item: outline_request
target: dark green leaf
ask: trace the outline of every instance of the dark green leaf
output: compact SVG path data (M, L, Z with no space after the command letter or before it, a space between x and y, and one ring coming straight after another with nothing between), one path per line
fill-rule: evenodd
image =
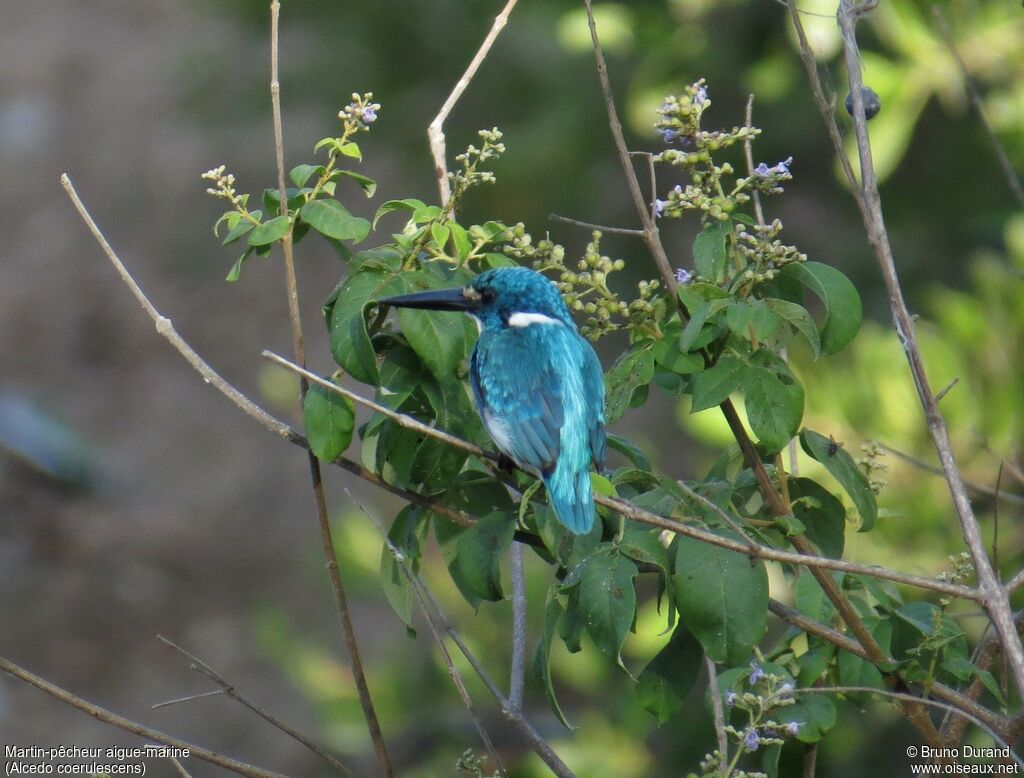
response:
M632 522L626 522L619 548L627 555L636 561L657 566L666 575L668 574L669 564L668 552L665 546L660 542L658 530L636 524Z
M877 504L875 494L871 489L867 477L843 447L836 445L834 441L816 432L805 428L799 435L803 449L814 459L823 465L844 489L853 501L861 518L861 522L858 531L863 532L872 530L877 518Z
M817 359L820 353L820 340L818 330L809 312L801 305L777 298L769 298L763 301L776 315L790 324L803 337L810 347L813 359Z
M373 197L376 191L377 185L376 181L366 176L350 170L338 170L336 173L354 180L363 190L367 198Z
M806 743L816 743L835 725L837 716L835 706L832 700L824 694L811 693L797 694L797 702L792 705L780 708L773 714L774 719L781 724L796 722L800 724L796 738L800 741Z
M717 282L724 272L727 254L726 249L726 240L732 227L729 221L707 224L695 238L693 246L693 252L694 262L699 274L708 280Z
M830 492L809 478L789 478L788 484L794 515L804 523L806 529L805 534L820 550L823 555L838 559L842 557L845 543L845 509L840 501Z
M484 600L499 601L503 596L500 577L500 560L503 553L512 541L515 529L515 524L507 513L495 512L480 519L459 537L457 547L458 555L456 563L466 582L475 594Z
M609 547L600 547L579 565L579 581L580 613L594 642L602 652L622 666L620 655L622 645L635 617L636 599L633 581L638 573L636 565L624 555Z
M354 142L346 142L348 143L341 144L336 147L342 155L362 161L361 151L358 145Z
M747 366L742 360L730 354L724 354L715 365L697 374L693 380L691 414L722 404L733 392L738 390L743 382Z
M642 707L658 719L659 724L663 724L682 706L683 702L694 686L702 665L702 648L699 642L682 624L678 624L669 641L639 675L637 693Z
M423 201L413 198L398 200L391 200L384 203L378 208L372 222L373 228L375 229L380 218L389 213L401 210L416 211L425 208L426 204Z
M606 421L609 425L619 420L627 408L634 404L634 396L640 387L646 387L654 376L654 358L650 347L645 346L627 352L621 356L605 376L606 396Z
M814 576L809 571L802 571L797 579L795 587L795 604L798 610L808 617L822 624L830 624L837 612L835 608Z
M434 222L431 226L431 236L440 251L446 251L446 245L451 233L450 228L446 225Z
M697 342L705 323L709 322L719 313L727 308L730 303L730 299L714 299L701 305L694 310L691 318L681 333L678 344L679 352L690 352Z
M228 274L225 280L229 282L234 282L239 279L242 267L245 261L250 257L253 252L252 248L248 248L233 265Z
M804 407L804 393L802 387L785 362L767 350L762 349L753 356L744 377L745 406L751 429L761 444L771 452L781 451L795 435L802 419Z
M326 462L334 462L348 447L352 438L354 426L354 405L351 400L314 383L310 385L304 404L304 424L310 448L317 457Z
M538 644L533 657L533 668L535 675L540 682L550 706L560 722L568 729L572 729L560 707L555 694L550 669L550 655L556 628L564 613L563 609L557 598L559 587L557 584L550 588L546 599L544 628L541 639Z
M859 330L862 318L862 304L856 289L845 275L831 266L816 262L791 263L783 269L782 274L795 278L818 297L824 305L825 317L819 329L821 353L827 355L838 352L851 342Z
M634 466L643 470L651 470L651 464L644 452L627 439L614 433L606 432L606 438L607 446L612 449L617 451L628 459Z
M246 220L242 220L229 230L222 242L224 246L236 241L246 234L253 230L256 225L252 221Z
M726 311L726 322L732 332L744 339L752 342L765 340L780 326L780 319L760 300L749 301L738 301L729 305Z
M300 218L325 237L359 243L366 238L370 230L370 224L367 220L354 216L339 202L333 199L318 199L305 204L299 211Z
M678 346L680 329L677 325L673 330L666 329L665 335L654 344L652 351L656 364L661 368L674 374L681 375L693 373L704 368L704 359L698 354L681 352Z
M252 246L263 246L279 240L286 235L290 227L290 221L288 217L284 216L277 216L261 224L248 233L248 243Z
M320 174L324 172L324 167L320 165L301 164L292 168L289 174L291 181L299 188L303 187L314 173Z
M441 381L451 381L463 363L468 359L476 331L470 318L458 314L402 308L398 310L398 318L406 338L428 368ZM421 273L406 273L406 281L415 283L416 279L425 276ZM413 289L423 288L416 284Z
M452 239L456 249L457 258L460 262L464 262L469 256L472 250L471 242L467 232L464 227L455 222L448 222L448 226L451 232Z
M382 549L381 560L381 578L386 598L393 609L409 630L413 629L412 616L414 593L410 583L392 549L385 543ZM416 520L419 513L410 506L400 511L388 533L388 541L400 553L407 557L407 564L415 565L420 552L415 541L410 542L416 535Z
M676 554L674 584L680 617L703 645L708 656L715 661L736 665L745 662L754 646L763 637L767 627L768 585L766 570L762 561L753 562L744 555L680 535L676 540ZM734 533L718 531L721 536L735 538Z

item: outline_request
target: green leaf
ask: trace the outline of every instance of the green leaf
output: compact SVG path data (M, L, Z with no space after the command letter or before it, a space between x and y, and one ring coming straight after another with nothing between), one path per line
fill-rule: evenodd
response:
M795 436L803 416L804 404L804 390L785 362L767 350L762 349L754 354L744 377L745 406L751 429L761 444L772 453L779 451Z
M459 537L457 546L458 554L456 563L465 581L474 593L484 600L498 601L503 598L500 576L500 560L503 553L512 541L515 529L515 524L505 512L495 512L480 519Z
M636 597L633 581L639 572L636 565L628 558L607 544L602 544L577 567L580 603L579 612L593 641L602 652L625 669L621 662L621 648L634 619L636 610ZM567 585L572 574L566 580Z
M666 328L665 335L653 345L652 351L656 364L661 368L677 375L684 375L700 371L704 366L704 360L702 355L680 351L678 346L681 329L677 321L672 329Z
M465 262L472 250L471 242L466 229L456 222L449 222L447 225L451 232L452 239L456 249L457 257L460 262Z
M844 489L853 501L861 518L861 524L857 531L864 532L871 530L876 522L878 510L875 494L871 489L867 477L846 451L831 440L816 432L805 428L799 435L803 449L814 459L823 465Z
M689 352L697 342L705 323L709 322L719 313L730 305L730 299L714 299L702 304L694 310L691 318L681 333L678 344L678 349L682 352Z
M731 303L726 310L726 322L732 332L745 340L752 341L763 341L778 329L781 323L778 317L760 300L749 301L739 301Z
M794 514L806 526L805 534L820 550L823 555L839 559L843 556L845 541L846 512L841 502L830 492L813 480L801 477L788 479L788 487Z
M673 581L680 617L701 643L711 660L735 666L745 662L753 648L764 635L767 628L768 582L765 566L760 560L754 563L744 555L680 535L676 540L676 557ZM735 538L735 534L725 530L715 530L721 536Z
M338 152L342 155L362 161L361 151L358 145L354 142L348 142L337 146Z
M830 624L837 611L814 576L807 571L802 571L798 577L794 589L794 597L796 608L806 616L822 624Z
M337 174L348 177L356 182L363 190L367 198L373 197L376 191L377 185L375 180L356 172L349 170L340 169L336 171Z
M318 232L328 238L351 241L358 243L365 239L370 231L370 224L367 220L354 216L339 202L333 199L318 199L305 204L300 210L299 214L302 220Z
M639 448L627 439L614 433L606 432L606 438L607 446L612 449L617 451L624 456L636 467L647 471L651 470L651 464L645 453Z
M409 199L391 200L384 203L378 208L372 222L373 228L375 229L380 218L389 213L401 210L415 211L426 208L426 204L422 201L414 198Z
M659 725L663 724L680 708L693 687L700 671L703 650L699 642L681 622L674 631L669 641L655 656L639 676L636 692L642 707L657 718Z
M398 317L403 333L411 346L421 358L432 374L442 381L451 381L461 366L469 357L476 331L471 319L463 315L441 313L400 307ZM423 271L403 274L412 291L434 287L433 279ZM427 283L418 283L425 279Z
M769 298L763 301L770 310L774 312L778 317L787 322L805 339L811 350L813 359L817 359L820 353L820 340L817 328L809 312L801 305L777 298Z
M636 348L623 354L605 376L606 398L606 421L609 425L619 420L627 408L634 405L634 397L638 395L638 389L649 384L654 374L654 356L648 344L640 348Z
M381 579L387 601L409 630L413 629L412 614L414 599L414 593L408 579L394 553L385 542L382 548L381 561ZM388 539L398 552L404 554L409 565L417 565L419 556L419 549L416 540L416 521L420 512L408 505L397 516L388 533Z
M693 249L694 262L699 274L706 279L717 282L724 273L727 255L726 246L726 240L731 230L731 225L729 221L706 224L694 240Z
M669 567L668 549L661 543L658 530L631 522L626 522L621 540L618 546L626 555L639 562L653 565L659 568L664 575L668 575Z
M540 640L534 653L532 665L535 675L541 684L549 704L559 721L569 730L574 729L569 723L561 709L555 694L550 669L550 653L556 629L562 617L565 612L558 600L559 585L555 584L549 589L545 606L545 616L544 629Z
M304 187L306 183L313 174L323 174L324 168L322 165L301 164L292 168L289 174L291 181L299 188Z
M348 447L352 438L354 426L354 403L348 398L337 394L318 384L310 384L304 403L304 424L310 448L317 457L325 462L334 462Z
M781 724L796 722L800 724L796 739L804 743L817 743L831 729L835 726L837 717L835 706L832 700L824 694L813 693L797 694L797 700L795 704L780 708L773 712L773 718Z
M855 287L843 273L828 265L811 261L788 264L781 274L795 278L820 299L825 309L825 317L819 328L821 353L827 355L838 352L851 342L859 330L862 318L862 304Z
M246 219L240 221L229 230L222 242L222 245L227 245L236 241L246 234L253 230L256 226L253 222ZM257 218L261 218L255 214L252 214Z
M234 282L239 279L242 267L245 261L250 257L253 252L253 248L248 248L232 266L225 280L229 282Z
M290 222L289 217L283 216L277 216L255 227L248 234L248 243L252 246L261 246L269 244L279 240L286 235L290 227Z
M439 250L443 252L446 250L446 245L451 233L450 228L446 225L434 222L431 226L431 235Z
M715 365L697 374L693 380L693 398L690 412L695 413L719 405L733 393L738 390L743 382L747 366L742 360L730 354L724 354Z

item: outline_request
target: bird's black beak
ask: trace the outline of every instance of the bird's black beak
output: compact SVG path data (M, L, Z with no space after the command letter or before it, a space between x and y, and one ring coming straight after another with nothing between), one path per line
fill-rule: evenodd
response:
M432 290L405 295L391 297L380 300L378 304L400 307L431 310L472 312L478 310L480 306L480 294L475 290L469 287L440 290Z

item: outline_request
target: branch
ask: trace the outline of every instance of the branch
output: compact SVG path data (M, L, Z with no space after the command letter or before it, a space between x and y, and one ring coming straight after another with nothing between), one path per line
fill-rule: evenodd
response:
M994 149L1005 179L1020 206L1024 209L1024 187L1016 173L1004 147L988 118L978 89L959 51L941 8L937 5L933 5L932 10L938 28L944 41L959 69L967 91L981 123Z
M525 683L527 611L523 549L521 544L514 544L511 550L511 559L513 590L512 602L513 608L513 625L510 682L508 701L510 707L515 710L522 710Z
M650 204L646 202L624 138L621 122L616 109L602 48L600 42L594 17L591 0L583 0L587 15L600 83L608 116L609 125L634 206L643 228L641 232L643 239L654 259L666 289L672 299L676 299L676 280L670 263L659 235L659 231L652 213Z
M1024 698L1024 647L1014 625L1008 598L995 573L986 552L980 529L953 454L946 423L931 391L917 342L914 322L903 297L883 216L864 110L862 89L861 60L855 33L856 18L874 4L854 7L849 0L840 0L838 18L853 106L854 125L860 164L862 187L857 193L870 243L876 255L889 296L895 328L906 356L924 414L956 509L965 543L971 556L983 596L983 602L1001 637L1019 694Z
M311 481L320 533L320 537L329 577L342 627L343 634L360 703L375 749L381 773L387 778L393 775L386 746L366 679L344 587L332 534L323 486L320 462L311 449L307 449ZM279 0L272 0L271 5L271 91L280 209L281 216L288 217L287 190L286 184L278 66L279 56ZM299 364L305 365L305 354L294 261L292 232L294 223L281 240L284 259L285 279L295 358ZM304 380L300 380L300 404L304 402L308 386Z
M222 693L250 710L319 756L333 768L344 775L355 776L355 773L329 752L243 695L231 684L205 662L172 641L161 635L157 635L158 640L180 653L191 661L191 668L205 676L220 687L217 691L198 696L205 696ZM171 702L184 702L196 697L176 700Z
M965 480L964 485L973 492L992 497L996 500L1018 504L1024 504L1024 496L1006 492L1005 490L997 490L988 486ZM940 476L944 476L943 470L939 467L930 464L894 448L882 442L877 442L880 448L913 466L924 471Z
M402 553L392 544L380 522L360 505L361 510L377 528L409 583L426 618L432 634L453 679L488 749L504 774L501 763L474 710L470 699L441 636L439 630L443 630L452 640L467 660L480 679L499 703L505 716L520 729L538 755L559 778L575 778L574 774L540 736L521 712L520 708L512 704L511 699L505 697L479 661L462 640L427 586L418 575L410 569Z
M644 231L640 229L616 227L612 226L601 225L563 216L552 212L548 214L548 218L591 230L597 230L606 233L640 236L644 236Z
M428 127L428 138L435 165L435 171L438 181L441 205L448 204L451 197L451 191L448 175L446 156L446 142L443 126L445 121L467 88L488 55L499 34L507 24L508 17L519 0L508 0L503 8L495 18L491 28L466 70L455 85L439 111Z
M283 778L282 775L217 753L142 725L85 700L13 663L5 658L0 657L0 670L101 721L149 740L161 743L173 748L188 749L188 754L236 773L255 778Z
M709 679L709 694L712 705L717 744L719 752L725 757L728 753L728 741L725 729L725 719L721 696L719 688L717 670L713 660L705 654L705 664Z

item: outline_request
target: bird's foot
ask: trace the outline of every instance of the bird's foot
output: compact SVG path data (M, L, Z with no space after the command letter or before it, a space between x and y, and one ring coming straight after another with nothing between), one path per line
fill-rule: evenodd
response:
M503 452L499 452L497 463L498 467L503 470L510 473L517 469L516 462L510 457Z

